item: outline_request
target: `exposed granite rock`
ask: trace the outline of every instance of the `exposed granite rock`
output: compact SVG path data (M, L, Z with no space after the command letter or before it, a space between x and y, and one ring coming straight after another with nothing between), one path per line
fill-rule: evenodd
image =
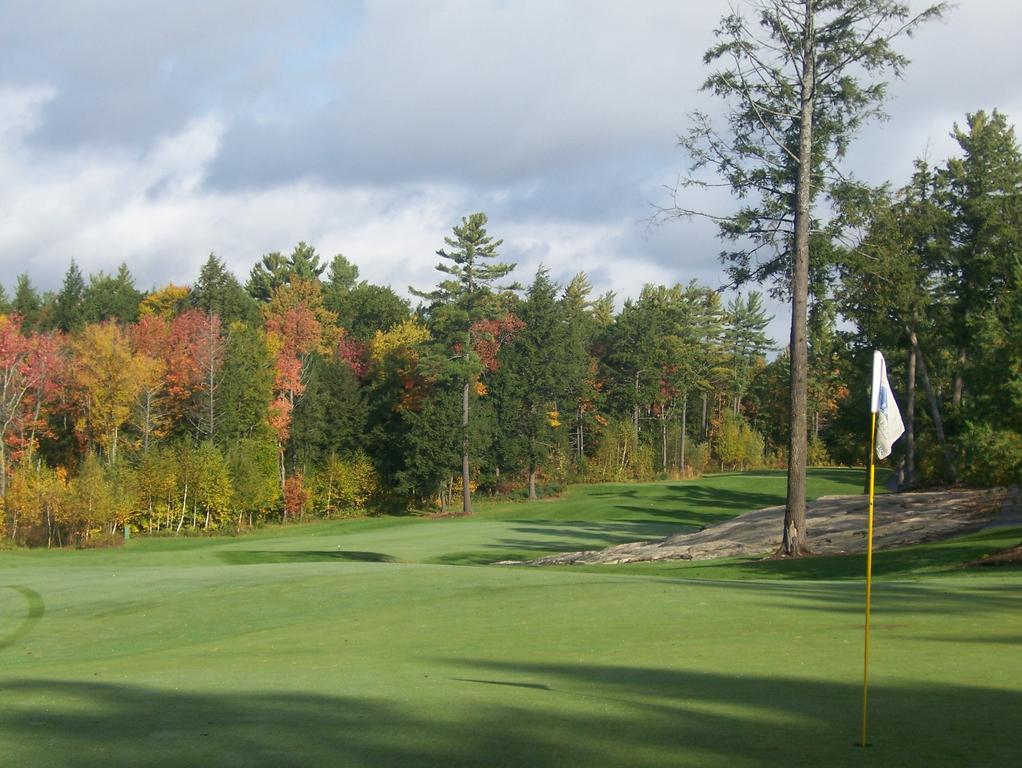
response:
M529 561L531 565L562 564L609 564L669 560L701 560L725 557L762 555L774 552L780 547L784 507L776 506L751 512L697 532L676 534L659 541L636 542L593 551L558 554ZM993 521L1009 501L1006 489L952 490L877 495L875 502L874 527L874 549L887 549L946 538L982 529ZM815 554L844 554L864 552L866 546L867 496L825 496L808 505L809 546Z

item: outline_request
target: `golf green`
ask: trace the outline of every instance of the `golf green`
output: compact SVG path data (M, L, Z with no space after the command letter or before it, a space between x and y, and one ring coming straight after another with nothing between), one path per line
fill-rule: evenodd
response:
M713 522L783 496L783 477L758 474L672 483L575 488L563 499L532 505L483 504L474 518L446 520L407 518L325 523L268 530L243 538L135 540L120 549L74 552L0 551L0 755L11 766L625 766L1014 765L1022 758L1017 726L1022 717L1022 572L938 575L894 568L876 587L869 748L858 747L862 672L862 585L851 578L743 572L740 580L689 579L684 570L575 570L451 564L608 543ZM853 491L862 474L831 472L813 477L812 494ZM723 577L754 563L719 569Z

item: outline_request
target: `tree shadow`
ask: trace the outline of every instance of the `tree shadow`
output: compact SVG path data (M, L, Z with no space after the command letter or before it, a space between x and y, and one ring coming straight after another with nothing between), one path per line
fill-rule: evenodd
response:
M12 765L125 768L141 765L165 768L205 765L263 768L282 766L363 766L406 768L433 766L661 766L861 766L865 755L857 745L861 690L858 684L799 679L787 675L743 676L659 668L576 664L536 664L457 659L434 660L429 669L450 669L456 686L426 707L409 691L389 699L273 691L214 694L81 681L17 680L4 682L0 708L0 740ZM872 688L870 759L884 765L954 766L1019 764L1020 746L1015 727L1022 714L1022 696L1018 691L963 685L880 683Z
M431 559L433 563L453 565L483 565L505 560L517 559L526 560L545 554L568 551L601 549L610 546L638 541L659 539L682 531L677 524L629 520L606 522L580 521L542 521L530 520L528 524L513 526L510 530L520 536L505 536L474 551L447 553Z
M963 564L978 560L984 556L1000 551L1022 535L1022 529L1010 529L1004 528L985 531L955 538L875 552L873 558L873 574L876 578L915 576L952 572L964 573L970 571ZM865 580L865 556L861 553L847 555L833 555L813 556L794 559L762 559L733 562L728 565L743 578L756 578L776 580ZM711 559L702 563L686 565L692 576L700 568L714 569L720 566ZM1016 569L1006 567L1003 572Z
M927 615L953 616L976 615L988 620L990 614L1002 613L1012 617L1022 615L1022 588L1016 585L956 584L953 590L940 589L940 580L929 580L923 583L905 582L882 582L873 584L872 607L874 616L882 619L893 616ZM864 610L865 582L815 583L811 581L726 581L728 590L738 593L746 591L768 604L776 604L779 609L793 609L848 615L852 625L860 626ZM713 582L663 579L663 585L675 581L679 589L691 589L693 585Z
M239 565L268 564L341 561L346 562L394 562L394 558L381 553L365 551L331 550L227 550L214 553L217 558L228 564Z
M638 513L660 518L666 518L680 524L703 526L733 518L737 514L777 505L783 503L783 494L756 492L694 484L676 483L667 483L652 487L646 487L641 495L634 490L611 490L594 492L589 495L597 499L623 498L648 500L646 504L636 503L610 504L609 509L633 514Z
M642 742L674 745L685 753L678 756L682 764L700 764L692 755L707 755L706 763L729 765L862 765L863 754L857 746L861 709L861 681L843 683L793 678L781 671L771 676L733 675L640 667L575 664L526 664L488 660L470 661L450 659L447 664L513 679L520 677L545 686L552 692L631 705L636 723L603 723L608 733L619 733L634 728L633 737ZM1022 691L978 686L898 683L874 683L871 688L870 727L871 757L892 764L942 766L1019 764L1022 747L1014 725L1022 715Z

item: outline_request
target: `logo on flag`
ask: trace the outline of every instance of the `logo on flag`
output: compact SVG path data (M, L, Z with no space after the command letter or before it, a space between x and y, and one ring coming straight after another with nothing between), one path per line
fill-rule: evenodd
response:
M894 398L887 375L885 360L879 351L874 351L873 377L871 397L871 413L877 413L875 450L878 459L883 459L891 454L893 444L905 431L900 411Z

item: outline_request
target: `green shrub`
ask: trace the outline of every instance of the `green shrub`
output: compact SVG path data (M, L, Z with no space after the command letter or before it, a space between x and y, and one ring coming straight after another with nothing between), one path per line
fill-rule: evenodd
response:
M980 486L992 486L1022 484L1022 435L1010 430L998 430L987 424L974 424L968 423L959 440L960 454L960 478L967 483Z
M832 462L825 444L822 439L815 437L809 439L808 446L808 454L807 458L809 466L830 466Z
M694 474L699 475L703 474L710 468L711 456L710 445L706 442L697 442L687 447L686 456L686 469Z

